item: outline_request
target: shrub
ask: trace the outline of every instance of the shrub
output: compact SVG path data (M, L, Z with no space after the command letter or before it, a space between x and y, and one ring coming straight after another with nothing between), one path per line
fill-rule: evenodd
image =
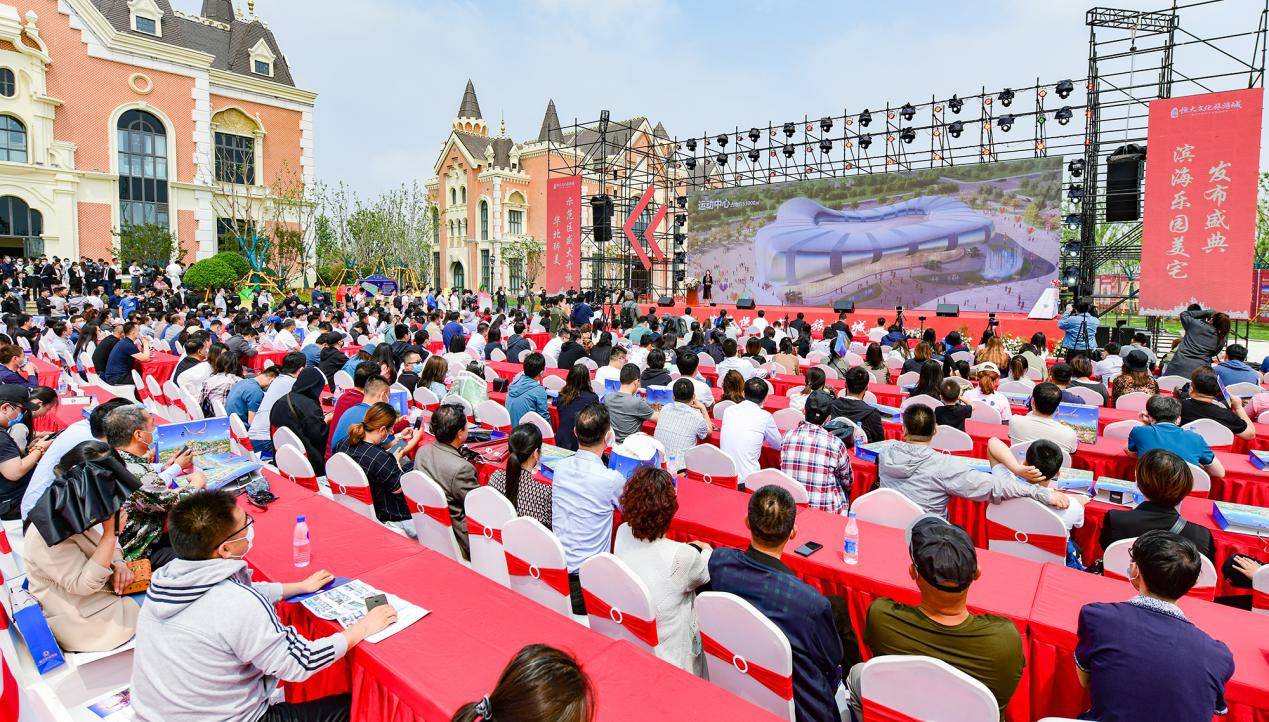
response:
M251 268L247 260L243 257L241 253L228 251L215 254L212 258L224 261L237 275L238 280L245 277L251 272Z
M212 257L198 262L189 267L182 279L182 284L196 290L205 290L217 287L228 287L236 283L242 277L225 260L219 257Z

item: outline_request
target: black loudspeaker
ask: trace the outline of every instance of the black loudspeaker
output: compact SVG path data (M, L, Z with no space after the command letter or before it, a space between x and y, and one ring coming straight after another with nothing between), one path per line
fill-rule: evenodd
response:
M669 307L674 305L673 297L665 295L661 295L658 299L658 306L665 307Z
M595 243L605 243L611 241L612 235L612 229L611 224L613 212L613 202L611 196L605 195L595 195L590 200L592 210L593 234Z
M1141 216L1141 187L1146 157L1146 148L1133 144L1128 144L1117 149L1107 160L1107 173L1105 211L1105 221L1110 222L1138 221Z
M743 298L739 298L736 303L736 308L742 310L750 310L754 309L756 304L751 297L745 297Z
M959 317L959 304L938 304L936 308L936 316L941 317Z
M839 300L833 304L833 310L838 313L854 313L854 302L847 300Z
M1111 334L1112 328L1105 326L1099 326L1096 331L1095 336L1096 346L1104 348L1109 343Z

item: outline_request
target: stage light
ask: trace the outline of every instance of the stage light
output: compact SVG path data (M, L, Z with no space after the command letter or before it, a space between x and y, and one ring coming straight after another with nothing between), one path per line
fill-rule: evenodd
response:
M684 195L676 196L676 203L681 209L686 207L688 201L688 197Z
M681 231L675 230L673 235L675 246L680 247L684 244L686 237Z
M1063 245L1062 250L1062 254L1067 257L1072 259L1077 258L1081 255L1081 251L1082 247L1080 241L1070 241Z
M866 127L870 125L872 121L872 115L869 109L865 109L859 116L859 123L862 127Z
M751 141L752 142L756 143L761 135L759 131L755 126L748 131L748 136Z
M686 222L687 218L685 214L675 214L675 226L682 227Z
M998 94L997 98L1004 107L1009 107L1011 104L1015 96L1014 92L1010 89L1006 88Z
M610 118L610 112L607 110L601 110L600 118L598 126L598 129L601 134L606 134L608 129Z
M790 138L794 135L795 131L795 124L791 122L787 122L783 124L783 131L786 137Z
M748 153L748 157L751 162L757 162L760 156L758 149L751 149Z
M827 153L831 151L832 147L832 141L827 139L822 139L819 144L819 148L822 153Z
M915 109L913 105L909 103L905 103L901 109L901 114L904 119L909 121L912 120L915 114Z
M1011 114L1007 114L999 117L996 121L1003 132L1009 132L1015 120L1014 116Z
M1078 266L1068 266L1063 268L1062 273L1062 283L1068 288L1075 288L1079 282L1079 270Z
M686 147L689 152L694 152L697 147L697 142L694 138L692 139L688 139L685 143Z
M858 142L861 149L865 149L869 148L872 143L872 138L871 134L864 134L859 137Z
M1073 83L1070 79L1066 79L1059 82L1056 86L1056 93L1061 99L1065 99L1071 95L1074 89Z
M959 114L963 107L963 101L954 94L948 102L948 106L954 114Z
M718 163L722 165L726 165L728 160L728 154L724 152L720 152L717 156Z
M1064 106L1056 112L1055 117L1059 124L1064 125L1068 124L1072 117L1072 109L1068 106Z
M957 120L948 125L948 132L955 138L959 138L963 132L964 126L963 122Z
M906 144L912 143L916 137L916 133L914 129L910 127L904 127L900 133L900 139Z
M1071 229L1075 229L1079 228L1082 222L1081 216L1078 214L1072 213L1065 216L1065 224Z
M825 116L820 121L820 125L822 132L827 133L831 131L833 126L833 121L831 117Z
M720 134L716 139L720 147L725 147L728 142L728 136L725 134Z
M688 170L693 170L696 166L696 158L689 157L684 161L685 165Z
M1083 184L1073 184L1069 186L1067 193L1068 200L1078 203L1082 201L1083 189Z
M1085 163L1084 159L1074 159L1068 163L1067 169L1072 178L1078 178L1082 176L1085 167Z
M795 148L791 145L785 145L782 151L785 158L792 158L795 153Z

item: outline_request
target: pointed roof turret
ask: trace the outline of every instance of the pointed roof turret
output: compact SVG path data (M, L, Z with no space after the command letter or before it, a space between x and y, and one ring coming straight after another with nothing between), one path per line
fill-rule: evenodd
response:
M201 16L213 20L228 24L232 24L235 18L235 14L232 0L203 0L202 7Z
M653 130L653 134L655 137L668 140L669 138L668 134L662 123L658 122Z
M563 137L556 109L552 98L548 104L537 140L541 142L551 141L552 142L563 142Z
M475 91L473 82L469 79L461 102L458 110L457 117L462 118L482 119L483 117L480 110Z

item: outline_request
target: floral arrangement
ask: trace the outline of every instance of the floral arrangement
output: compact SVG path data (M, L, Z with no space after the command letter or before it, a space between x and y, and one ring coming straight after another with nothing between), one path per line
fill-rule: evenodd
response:
M1012 357L1020 352L1022 346L1030 341L1018 336L1007 334L999 334L998 336L1001 340L1007 353Z
M685 276L682 282L685 289L690 290L696 290L700 285L700 280L694 276Z

